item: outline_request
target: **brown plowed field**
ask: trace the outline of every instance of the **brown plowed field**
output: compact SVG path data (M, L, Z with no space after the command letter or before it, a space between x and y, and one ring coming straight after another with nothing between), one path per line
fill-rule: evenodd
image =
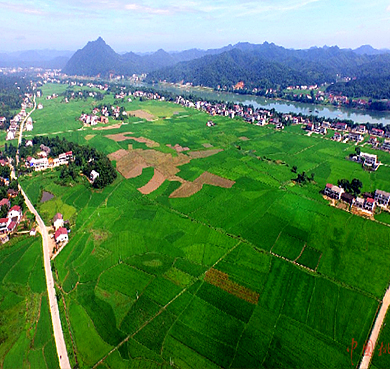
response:
M117 161L124 157L124 156L128 155L128 151L123 149L121 149L117 151L108 155L108 157L110 160L114 160Z
M118 124L114 124L110 126L106 126L96 127L91 130L107 130L116 129L121 127L122 123L116 123Z
M178 198L189 197L193 195L197 192L201 190L204 184L207 184L224 188L230 188L234 185L235 181L232 181L213 174L208 172L205 172L202 174L192 182L185 182L176 190L168 197L173 198Z
M229 279L229 275L218 270L214 269L210 269L205 276L205 280L211 284L222 289L231 294L252 304L258 304L259 294L253 291L230 280Z
M155 116L143 110L137 110L133 111L127 111L127 113L129 116L133 116L150 121L156 118L155 117Z
M133 140L137 142L144 143L147 145L145 146L152 148L161 146L160 145L160 144L154 141L147 138L141 137L127 136L132 134L132 132L124 132L126 133L121 133L104 136L106 137L115 141L115 142L119 142L127 140Z
M199 158L203 158L211 156L223 151L222 149L213 149L211 150L193 151L189 152L188 155L192 158L196 159Z
M137 189L143 194L149 194L157 189L163 184L166 179L166 177L159 170L155 169L154 174L151 180L145 185Z

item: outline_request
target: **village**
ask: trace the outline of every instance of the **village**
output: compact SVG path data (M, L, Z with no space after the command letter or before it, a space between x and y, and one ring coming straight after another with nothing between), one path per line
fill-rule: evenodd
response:
M348 206L347 210L348 209L357 214L369 217L372 217L375 211L376 207L378 207L385 211L390 211L389 205L390 199L390 193L378 189L373 193L363 193L361 197L359 196L355 196L345 191L341 186L337 186L327 182L323 192L326 198L332 201L332 205L336 205L336 201L340 201L344 203Z

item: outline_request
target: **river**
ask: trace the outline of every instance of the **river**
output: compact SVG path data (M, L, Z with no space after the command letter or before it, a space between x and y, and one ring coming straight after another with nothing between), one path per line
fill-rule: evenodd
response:
M362 110L341 107L339 108L330 106L293 102L271 99L250 95L242 95L226 92L216 92L211 89L201 88L179 87L168 84L160 84L157 88L172 92L178 95L191 93L200 97L206 100L219 100L228 102L241 103L248 105L252 105L256 108L263 108L270 109L274 108L277 112L287 113L291 112L296 114L313 115L323 117L326 119L344 119L351 120L357 123L381 123L384 125L390 124L390 112L385 112Z

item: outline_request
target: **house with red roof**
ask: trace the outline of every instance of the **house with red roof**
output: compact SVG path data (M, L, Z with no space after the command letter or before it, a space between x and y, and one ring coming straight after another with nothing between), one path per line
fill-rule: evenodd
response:
M9 232L13 232L15 229L17 225L17 222L13 221L11 221L7 228L8 233Z
M327 183L325 188L324 190L324 194L329 197L333 199L340 200L341 196L342 195L344 191L343 188L338 187L333 185L334 184Z
M10 208L10 202L8 198L3 198L0 202L0 209L4 206L8 206L6 207Z
M66 228L60 227L55 233L54 237L56 244L66 242L68 241L68 232Z
M9 211L7 215L7 219L8 218L17 223L19 223L22 216L22 210L20 206L16 205L15 204Z
M0 221L0 233L3 233L7 231L8 226L10 222L10 219L8 218L1 218Z

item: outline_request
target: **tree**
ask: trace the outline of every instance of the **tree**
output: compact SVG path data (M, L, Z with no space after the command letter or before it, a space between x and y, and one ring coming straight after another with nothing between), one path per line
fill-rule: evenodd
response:
M359 156L360 156L361 152L361 151L360 147L356 147L355 150L356 155Z
M297 173L297 166L294 165L291 170L293 173Z
M355 178L351 181L350 187L351 191L355 196L359 195L363 186L362 182L359 179Z

